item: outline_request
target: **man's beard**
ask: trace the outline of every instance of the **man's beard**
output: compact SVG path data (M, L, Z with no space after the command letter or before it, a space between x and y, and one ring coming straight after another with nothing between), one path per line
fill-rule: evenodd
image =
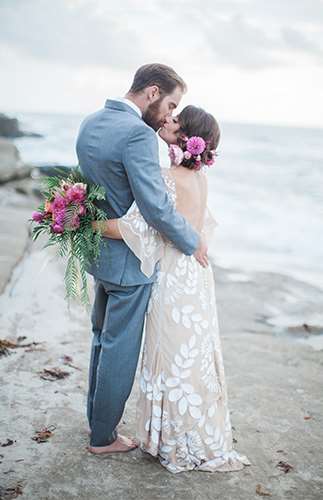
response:
M163 99L162 95L158 100L148 106L147 110L143 113L143 119L147 125L148 125L156 131L163 126L164 122L164 120L159 119L160 113L159 114L160 108L160 104Z

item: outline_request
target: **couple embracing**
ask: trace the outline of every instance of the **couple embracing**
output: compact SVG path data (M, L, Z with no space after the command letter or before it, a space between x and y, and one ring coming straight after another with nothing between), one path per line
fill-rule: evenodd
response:
M130 451L138 446L145 452L159 458L161 464L173 473L195 469L206 471L237 471L250 464L248 458L234 450L217 316L213 276L207 254L207 240L216 224L207 207L207 184L206 167L212 166L220 136L218 124L212 115L194 106L187 106L178 115L172 116L186 90L186 84L172 68L159 64L149 64L138 68L130 89L124 98L108 99L103 109L87 117L82 124L77 141L77 152L81 170L89 181L105 187L107 199L99 203L108 216L108 221L93 221L93 227L101 231L108 240L108 246L103 246L98 260L87 271L94 276L95 296L91 317L93 334L90 362L87 412L90 434L89 451L95 455ZM135 439L118 434L118 426L132 388L141 347L144 324L145 334L140 375L140 394L137 404L137 433ZM160 169L157 134L169 145L170 168Z

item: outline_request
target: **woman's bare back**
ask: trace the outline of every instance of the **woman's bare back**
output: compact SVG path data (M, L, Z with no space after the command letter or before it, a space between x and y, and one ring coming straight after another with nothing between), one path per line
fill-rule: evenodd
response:
M169 169L165 169L165 173L174 180L176 189L176 208L199 233L203 227L207 203L207 176L201 171L191 170L181 166L176 167L172 167Z

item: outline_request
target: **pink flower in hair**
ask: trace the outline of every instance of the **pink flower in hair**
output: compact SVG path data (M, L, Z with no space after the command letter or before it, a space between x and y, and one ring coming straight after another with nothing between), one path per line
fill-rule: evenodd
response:
M201 137L196 136L192 136L192 137L188 139L186 146L187 150L188 151L193 155L198 155L202 153L205 149L206 145L204 139Z
M188 160L191 159L192 155L189 151L185 151L184 154L184 158Z
M210 150L211 157L208 158L205 163L206 163L207 166L212 166L214 164L215 160L216 153L215 150Z
M172 163L176 165L180 165L183 160L184 156L184 154L182 150L178 145L174 144L173 144L169 146L169 156L171 160Z

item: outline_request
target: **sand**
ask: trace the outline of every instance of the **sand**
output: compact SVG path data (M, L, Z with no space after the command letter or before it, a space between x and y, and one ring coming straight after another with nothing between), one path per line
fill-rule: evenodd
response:
M0 338L15 341L20 337L27 337L21 343L39 343L28 348L9 349L10 354L0 358L0 478L0 498L11 498L5 492L7 488L21 487L22 498L33 500L106 499L173 499L181 500L200 499L249 500L260 497L255 491L259 484L276 499L317 500L323 498L323 376L322 330L320 321L322 292L302 282L273 273L243 273L239 270L214 267L219 318L232 422L236 449L249 457L253 465L239 472L225 473L192 472L173 475L164 469L157 460L137 450L130 453L103 457L94 456L85 451L88 440L85 409L91 333L89 313L75 303L68 312L64 299L63 278L63 264L57 261L52 250L41 250L41 242L32 245L21 230L20 255L11 260L10 272L0 273L4 285L0 301ZM131 436L135 431L135 406L137 391L137 380L119 429ZM40 371L54 366L70 373L65 379L51 381L41 379ZM39 443L31 438L44 427L54 430L47 442ZM4 238L6 255L13 253L11 240ZM294 467L286 473L276 465L282 461ZM72 366L64 364L64 356L70 356ZM10 438L14 444L4 446Z

